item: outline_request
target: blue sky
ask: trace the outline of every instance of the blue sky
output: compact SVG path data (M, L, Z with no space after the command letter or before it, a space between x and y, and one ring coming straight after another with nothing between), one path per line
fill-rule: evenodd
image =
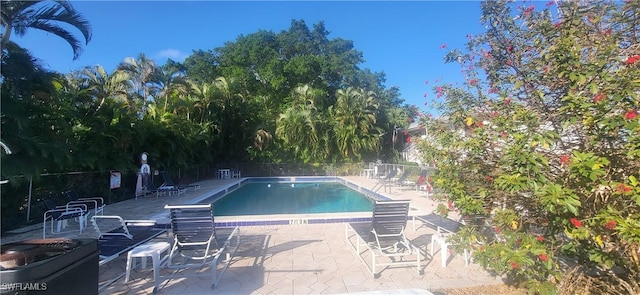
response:
M346 2L342 1L285 1L281 2L265 1L252 2L236 1L72 1L73 6L92 24L93 38L83 51L79 59L74 61L71 47L58 37L34 30L29 30L23 38L13 37L13 41L32 52L47 68L64 73L97 64L103 65L110 73L126 57L136 57L141 53L163 65L169 57L180 62L195 50L207 50L222 46L229 41L234 41L238 36L251 34L261 29L276 32L289 29L292 19L304 20L309 27L320 21L324 22L330 38L340 38L352 40L356 49L362 51L366 62L360 66L387 75L386 87L398 86L405 102L426 109L424 95L427 91L432 96L431 89L437 80L441 83L454 83L462 81L459 65L443 63L443 58L447 50L440 47L444 44L450 49L463 47L467 34L479 34L484 30L480 25L480 1L409 1L405 2L369 1Z

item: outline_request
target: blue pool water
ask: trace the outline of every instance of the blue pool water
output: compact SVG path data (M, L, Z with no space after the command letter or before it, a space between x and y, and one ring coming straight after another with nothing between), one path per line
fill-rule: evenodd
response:
M217 216L252 215L291 214L320 213L359 212L371 212L374 204L362 194L339 183L332 182L310 183L306 182L286 183L258 183L247 183L220 199L214 202L214 211Z

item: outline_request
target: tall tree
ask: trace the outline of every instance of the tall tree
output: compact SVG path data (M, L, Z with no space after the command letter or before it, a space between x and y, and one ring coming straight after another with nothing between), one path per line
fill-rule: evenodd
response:
M217 68L217 62L216 56L212 50L207 51L201 50L194 50L192 54L184 60L182 64L186 73L186 76L191 80L195 82L211 82L217 77L222 75Z
M170 60L169 62L162 67L158 75L158 87L156 103L163 103L163 114L168 112L169 101L175 99L184 99L189 89L188 81L180 67L174 66L174 62Z
M70 44L73 50L74 56L74 60L78 58L81 52L82 47L82 43L78 37L62 26L65 24L79 30L84 40L85 46L90 41L92 36L90 24L82 15L75 10L69 1L57 0L59 1L35 0L24 1L4 0L1 3L0 21L4 30L2 33L1 41L4 57L4 49L8 42L13 30L19 36L23 36L28 29L38 29L58 36Z
M147 104L153 99L152 95L158 87L160 80L161 72L159 68L152 59L149 59L145 54L140 53L137 59L130 57L125 58L123 62L119 65L117 70L123 71L129 75L131 87L130 98L135 99L134 102L140 105L140 109L130 109L133 111L137 111L140 116L144 116Z
M65 105L56 101L54 96L55 90L52 84L55 74L45 70L29 52L9 41L6 51L6 55L2 62L0 69L2 76L1 90L2 99L0 99L2 112L1 121L1 134L2 142L12 150L12 154L3 160L2 173L8 175L38 175L42 170L66 163L64 137L57 137L56 133L66 136L69 134L61 133L66 124L60 122L65 115Z
M306 85L295 88L292 92L291 105L278 117L277 121L276 136L283 142L286 149L292 150L294 155L304 163L324 161L328 152L325 148L326 144L322 143L323 122L320 111L316 108L315 103L320 93Z
M349 87L345 90L338 90L337 95L337 102L331 109L332 118L335 122L334 129L335 135L334 135L338 150L345 159L360 160L364 151L378 151L380 147L379 142L380 129L375 126L378 112L378 106L375 93L361 89L357 89Z
M84 68L80 73L80 77L82 80L83 90L89 92L91 99L95 106L94 112L98 112L107 100L117 100L128 104L127 93L129 88L127 83L129 78L128 73L121 71L115 71L110 75L101 65L96 65L96 66ZM72 79L72 75L68 75L67 79L68 81Z
M482 34L469 37L466 50L453 50L445 57L447 61L459 63L468 75L464 87L436 86L437 98L434 103L442 117L426 121L431 139L421 142L427 163L438 163L435 183L444 193L440 195L443 202L452 202L463 215L485 215L485 205L491 212L486 223L470 224L451 240L461 249L482 244L475 253L475 261L535 294L640 294L640 183L638 104L640 100L640 1L551 1L542 10L533 5L500 0L483 2L481 20L487 30Z

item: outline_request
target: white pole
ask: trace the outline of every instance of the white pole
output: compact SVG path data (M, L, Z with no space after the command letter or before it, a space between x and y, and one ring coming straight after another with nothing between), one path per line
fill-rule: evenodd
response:
M31 205L32 189L32 177L30 177L29 189L28 196L27 210L26 221L29 222L30 220L30 209Z

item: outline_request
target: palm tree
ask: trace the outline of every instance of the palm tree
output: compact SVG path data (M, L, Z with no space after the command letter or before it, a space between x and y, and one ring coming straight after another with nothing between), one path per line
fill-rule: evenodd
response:
M189 85L186 78L182 74L178 69L174 68L164 68L159 72L158 79L158 98L164 101L163 113L167 113L169 104L169 100L173 97L181 98L185 96L189 89ZM158 104L161 101L157 101Z
M294 155L306 162L323 160L327 153L322 142L322 121L320 114L315 106L315 101L318 93L307 85L296 87L292 90L291 99L291 106L284 111L277 119L276 136L278 136L288 148L293 150Z
M215 88L214 83L206 82L197 82L189 81L190 87L190 95L188 98L193 101L193 107L198 110L200 110L200 123L205 122L206 115L211 113L211 109L210 109L213 99Z
M2 158L2 175L38 175L49 164L55 161L62 161L65 155L50 129L42 129L41 126L52 126L53 118L58 116L59 111L52 106L52 94L55 90L51 82L55 74L44 69L28 51L12 42L8 42L3 52L3 58L0 66L1 80L0 87L2 95L0 102L2 113L0 117L0 128L2 132L2 143L10 148L12 152L10 157Z
M160 70L153 60L149 59L142 53L140 53L137 59L130 57L125 58L123 62L118 66L118 70L123 71L129 75L132 93L130 94L139 98L142 104L142 109L138 110L139 115L143 115L146 110L147 102L152 94L152 90L156 89L159 84L161 72Z
M82 45L79 39L68 30L60 26L62 24L68 24L80 31L85 41L85 46L90 40L92 35L90 26L88 21L81 16L73 7L69 1L57 0L58 1L35 0L24 1L2 0L1 5L0 21L4 30L2 33L1 42L4 57L4 49L8 42L13 30L19 36L23 36L29 28L38 29L59 36L70 44L74 53L74 60L78 58L80 54Z
M80 77L85 91L89 92L93 102L98 104L94 112L98 112L105 102L110 99L123 102L128 105L127 93L128 87L127 83L128 79L128 74L122 71L115 71L111 74L108 74L102 66L96 64L96 66L84 68L80 73Z
M280 115L277 121L276 135L282 140L287 147L293 150L295 156L301 158L305 163L312 159L313 148L311 148L317 144L318 140L315 122L310 109L303 109L296 107L289 107L285 112Z
M346 158L353 156L360 158L362 153L368 151L376 151L379 147L379 136L380 130L375 126L378 107L375 93L361 89L357 89L350 87L345 90L341 89L337 91L337 100L335 105L330 108L330 112L335 122L334 130L335 134L335 139L339 152Z

